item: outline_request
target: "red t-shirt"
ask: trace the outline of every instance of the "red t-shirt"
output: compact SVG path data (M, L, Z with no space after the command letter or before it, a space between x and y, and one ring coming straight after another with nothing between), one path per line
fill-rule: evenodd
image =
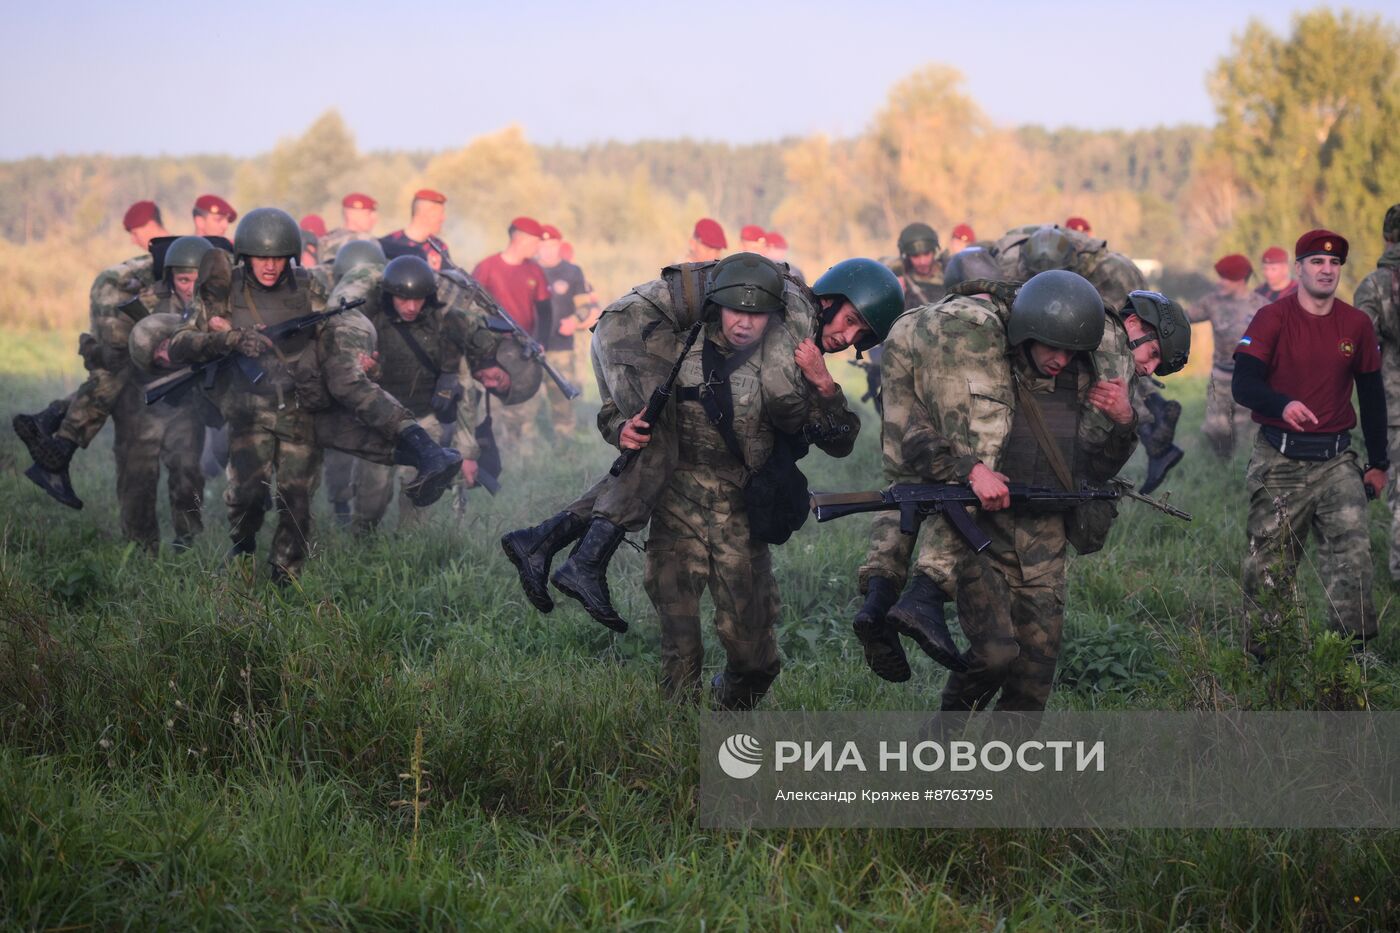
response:
M1258 310L1234 352L1258 358L1268 366L1268 386L1292 400L1302 401L1320 421L1307 433L1338 433L1349 430L1358 423L1351 401L1355 375L1380 370L1380 350L1372 322L1364 312L1338 299L1327 316L1315 316L1302 308L1296 293ZM1254 412L1253 419L1258 423L1291 430L1286 422Z
M534 335L536 320L536 302L549 301L550 293L543 270L534 260L526 260L518 265L509 265L499 253L481 260L471 274L502 306L526 332Z

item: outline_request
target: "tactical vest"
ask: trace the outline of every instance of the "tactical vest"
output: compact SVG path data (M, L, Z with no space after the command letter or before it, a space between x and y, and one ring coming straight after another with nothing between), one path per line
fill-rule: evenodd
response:
M694 346L683 362L677 382L676 407L677 430L681 464L709 467L721 477L738 485L744 485L750 467L756 467L766 460L771 448L772 431L763 417L759 345L726 355L712 340L706 339ZM716 424L727 424L732 430L722 432Z
M1077 440L1081 403L1079 397L1080 359L1076 356L1056 378L1052 392L1035 396L1048 431L1070 469L1077 488L1080 482L1079 469L1076 462ZM1025 405L1018 405L1003 448L1000 469L1011 481L1059 490L1063 488L1038 440Z
M430 409L437 379L444 372L456 373L461 363L461 353L447 341L441 307L435 303L426 304L418 318L411 324L401 321L392 309L392 296L382 291L378 308L371 309L370 319L376 330L381 375L377 381L382 388L397 399L417 417L423 417Z
M261 325L272 326L312 312L309 272L295 265L271 290L252 282L252 272L243 265L233 269L229 298L229 319L234 328L256 328ZM277 352L270 350L262 354L257 360L266 375L254 385L240 376L235 377L234 388L266 396L289 392L294 386L294 380L288 366L296 362L314 338L310 331L303 332L278 341ZM238 372L234 367L226 367L225 371Z

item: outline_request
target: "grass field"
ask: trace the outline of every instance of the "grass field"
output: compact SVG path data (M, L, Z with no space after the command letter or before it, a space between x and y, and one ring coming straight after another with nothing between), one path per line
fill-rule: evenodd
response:
M542 617L527 605L495 540L503 530L546 515L608 463L607 450L591 435L507 473L500 498L474 492L460 522L444 504L426 533L356 541L330 528L322 501L317 551L298 587L282 590L219 569L227 528L211 483L205 533L192 553L149 560L119 538L108 431L78 459L73 478L88 507L80 513L60 509L19 476L23 450L6 428L0 442L0 845L0 929L355 927L360 929L477 927L1067 929L1392 929L1400 927L1400 833L1295 831L701 831L696 824L696 710L666 703L656 689L658 629L640 585L642 556L624 548L613 566L614 593L634 630L616 638L568 606ZM1236 651L1244 509L1243 460L1221 468L1197 443L1204 385L1180 380L1169 389L1188 409L1179 432L1189 456L1172 478L1172 502L1196 514L1190 525L1126 504L1107 551L1072 563L1066 647L1055 708L1400 707L1393 665L1360 669L1331 655L1329 638L1308 643L1296 668L1268 679ZM775 558L786 605L779 627L786 667L764 709L929 709L942 680L925 660L910 683L890 686L867 672L849 630L864 521L805 527ZM0 358L5 413L38 407L58 389L46 347L10 346ZM873 415L851 459L807 461L814 488L855 489L880 485ZM1383 569L1387 516L1378 504L1372 514L1385 659L1400 660L1395 594ZM1322 597L1312 564L1301 575L1315 616Z

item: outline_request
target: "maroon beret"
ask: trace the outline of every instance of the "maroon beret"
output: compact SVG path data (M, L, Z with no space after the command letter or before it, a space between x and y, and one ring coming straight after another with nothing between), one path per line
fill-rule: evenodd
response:
M545 224L540 227L540 235L542 239L549 240L562 240L562 235L558 228L552 225Z
M1241 254L1229 254L1218 260L1213 267L1220 277L1229 281L1246 281L1253 273L1253 268L1249 259Z
M125 230L129 232L155 220L158 213L158 209L155 203L149 200L144 200L133 203L125 212L122 223Z
M566 241L563 241L560 246L560 256L565 261L572 261L574 254L574 248L572 244Z
M757 242L765 240L766 234L762 227L755 225L746 225L741 229L740 236L741 241Z
M509 230L522 232L535 237L543 237L544 229L540 223L534 219L527 216L519 216L510 221Z
M767 245L779 249L784 249L788 248L788 244L784 236L777 231L768 231L765 236Z
M1295 245L1295 260L1301 260L1309 256L1320 254L1337 256L1341 263L1345 263L1349 247L1347 240L1334 232L1324 229L1316 229L1306 233L1298 239Z
M300 229L311 233L318 237L325 237L328 231L324 220L319 214L308 214L301 218L299 225Z
M970 242L976 239L974 231L970 226L964 223L956 225L950 234L954 238Z
M700 218L694 228L693 237L703 245L712 249L727 249L727 240L722 226L716 221L710 218Z
M1091 233L1091 227L1088 221L1084 218L1077 216L1071 216L1065 222L1065 227L1071 230L1086 233Z
M1281 246L1271 246L1262 254L1262 263L1287 263L1289 260L1286 252Z
M447 200L445 195L435 190L423 188L415 192L413 199L432 202L440 204L445 204Z
M227 217L230 222L237 220L237 212L227 201L216 195L206 194L198 197L194 204L194 210L203 214L221 215Z
M342 200L342 207L352 209L364 209L373 210L377 209L377 201L373 198L365 194L358 192L353 192L346 195Z

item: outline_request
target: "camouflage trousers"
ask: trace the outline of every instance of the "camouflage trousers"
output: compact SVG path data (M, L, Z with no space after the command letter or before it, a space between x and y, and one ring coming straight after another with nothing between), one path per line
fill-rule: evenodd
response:
M69 397L67 410L62 423L54 434L84 448L88 447L111 415L124 390L131 381L131 367L126 365L114 370L96 368L90 369L88 377L75 393Z
M1244 640L1246 648L1257 648L1256 626L1273 627L1281 623L1276 612L1262 610L1258 603L1263 591L1290 600L1297 600L1297 571L1308 536L1314 533L1318 539L1317 570L1327 596L1327 619L1338 632L1369 638L1377 633L1377 620L1372 601L1373 572L1367 518L1367 502L1356 452L1349 450L1326 462L1289 459L1269 445L1260 434L1256 437L1245 480L1250 499L1247 527L1248 549L1241 568L1246 610Z
M228 486L223 496L228 510L231 537L235 544L252 545L263 524L270 491L275 493L273 501L278 514L278 524L274 533L267 563L293 575L299 572L306 559L311 533L311 502L320 481L322 451L316 444L312 414L293 405L278 411L276 399L247 393L224 403L223 410L229 429Z
M866 593L870 576L881 576L893 581L896 589L902 590L906 584L917 541L923 525L922 520L914 535L903 534L900 528L900 517L898 512L875 512L871 522L869 544L865 560L858 570L858 586L861 593ZM915 474L902 474L891 477L887 469L888 485L900 483L917 483L925 481Z
M779 672L781 665L774 629L782 606L767 545L751 541L741 488L706 472L678 469L654 511L646 551L645 589L660 617L663 688L671 695L688 695L699 688L704 655L700 613L701 595L708 586L713 601L715 629L726 654L728 671L761 695Z
M354 456L337 450L325 450L323 455L324 467L324 481L327 501L333 505L340 504L349 504L354 499L354 476L357 460Z
M1250 410L1234 401L1232 389L1233 373L1216 367L1211 371L1207 392L1206 409L1202 432L1210 448L1219 458L1227 460L1233 457L1238 439L1247 435L1248 428L1253 424Z
M410 466L381 464L362 459L353 460L353 500L354 530L358 535L375 530L387 511L394 494L395 484L399 487L398 505L399 515L398 527L402 529L422 526L428 520L428 510L414 505L402 491L417 475L417 469ZM445 447L454 447L455 424L450 435L444 436L444 427L434 414L430 412L416 421L432 438Z
M1388 506L1391 513L1390 538L1388 564L1390 577L1393 582L1400 583L1400 465L1400 432L1400 426L1392 425L1388 427L1388 455L1392 466L1389 474L1386 493Z
M979 521L992 539L992 545L979 556L966 549L957 564L958 581L956 587L959 625L969 642L967 672L950 674L942 695L942 711L970 711L984 708L996 698L996 711L1043 711L1052 691L1063 630L1067 573L1064 515L1057 513L1009 511L979 514Z
M521 403L514 405L493 404L492 409L493 426L498 445L507 457L520 458L533 452L540 438L539 422L542 411L546 408L546 388L542 385L535 395ZM545 382L552 384L547 376Z
M575 433L577 425L574 408L574 403L565 396L552 379L546 377L542 387L542 392L547 398L550 411L550 418L556 438L572 437ZM545 355L548 362L556 368L564 377L577 386L581 386L578 357L573 349L546 351Z
M144 387L133 378L119 396L112 412L117 491L123 535L153 553L158 550L160 537L157 502L161 466L165 467L173 530L177 539L187 541L203 529L201 512L205 478L200 463L204 426L194 405L187 399L176 406L161 402L149 407L144 402Z

